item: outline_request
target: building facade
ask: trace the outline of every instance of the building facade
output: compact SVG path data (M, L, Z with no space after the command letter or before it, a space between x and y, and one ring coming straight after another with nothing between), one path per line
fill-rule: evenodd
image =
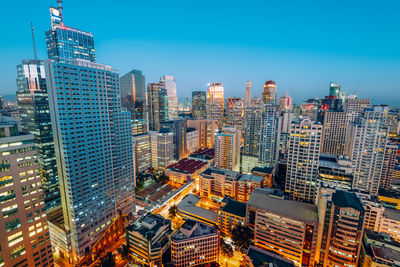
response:
M343 155L345 151L346 138L347 132L351 118L350 113L344 112L334 112L327 111L325 114L324 119L323 138L321 152L322 153L338 155Z
M266 104L264 110L262 117L261 132L260 130L259 161L260 165L267 167L274 167L278 159L279 153L280 138L281 128L281 118L278 109L278 107L274 105Z
M245 96L245 104L244 102L245 107L251 104L251 98L252 100L251 94L252 86L252 82L250 81L246 81Z
M150 135L147 131L146 133L138 134L133 136L134 152L135 158L134 156L135 161L136 173L143 172L150 168L152 166L151 141Z
M225 121L226 119L225 125L229 127L235 127L242 132L243 128L243 121L244 107L244 103L242 98L234 97L232 98L227 98L226 103L226 108Z
M188 127L196 129L198 132L199 142L198 140L199 148L213 148L215 145L215 135L218 129L218 124L217 120L202 119L200 120L189 120L187 121L187 125Z
M207 116L207 108L206 110L207 104L206 106L207 101L206 92L204 91L193 91L192 94L192 118L195 119L205 119Z
M147 87L148 107L148 113L149 129L153 131L158 131L161 129L161 125L169 120L168 103L168 97L166 88L164 83L149 83Z
M262 99L264 103L265 104L276 105L277 97L277 89L276 85L274 81L273 81L270 80L265 82L262 93Z
M224 88L222 83L210 83L209 85L208 83L207 96L207 119L214 119L218 121L218 123L222 123L222 122L224 115Z
M176 120L171 120L162 124L161 127L165 129L167 129L173 133L173 138L174 142L173 146L174 152L174 159L179 160L186 157L187 155L187 149L186 144L187 146L186 138L187 120L185 119L174 119Z
M150 131L151 147L151 164L152 168L159 169L164 169L168 166L173 163L174 157L174 150L173 133L168 131L162 131L158 132L154 131Z
M214 197L223 198L226 196L236 199L237 193L237 187L238 181L240 177L240 173L226 169L215 167L210 167L200 174L199 187L199 192L201 197L209 198Z
M187 155L189 155L198 150L199 148L199 138L198 134L199 132L197 129L193 128L187 128L186 131L186 143Z
M174 119L178 118L178 99L177 95L176 82L174 77L170 75L165 75L161 80L161 82L165 84L165 87L167 91L168 99L168 113L169 119Z
M215 166L228 169L235 171L239 171L240 167L240 142L241 136L240 131L233 127L224 127L221 131L216 134L216 142L215 149L216 147L215 158Z

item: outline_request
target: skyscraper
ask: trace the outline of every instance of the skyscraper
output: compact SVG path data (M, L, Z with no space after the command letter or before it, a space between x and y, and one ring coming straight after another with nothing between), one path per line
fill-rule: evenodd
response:
M171 132L173 133L173 149L174 159L179 160L187 156L186 142L186 138L187 120L185 119L176 119L163 123L161 127L167 129Z
M22 131L26 133L30 133L34 135L38 153L45 199L46 209L50 209L61 204L59 185L52 129L49 108L48 96L46 84L46 78L43 61L39 60L23 60L21 64L17 66L17 94L18 108L21 118Z
M168 166L173 163L173 157L174 153L173 144L173 133L166 129L162 129L160 132L150 131L151 145L151 157L152 167L156 169L164 169Z
M233 127L223 127L221 131L216 134L216 143L215 162L215 166L218 167L228 169L235 171L239 171L240 167L240 142L241 136L240 131Z
M353 163L353 171L354 175L353 184L353 188L365 191L377 196L380 183L388 135L388 127L386 123L387 114L389 110L387 106L375 106L371 109L367 109L358 117L354 123L351 123L348 131L346 153L350 156Z
M193 119L202 119L206 118L207 114L206 103L207 103L206 92L204 91L193 91L192 94L192 115Z
M174 77L170 75L164 75L160 82L164 83L167 91L168 99L168 113L169 119L173 119L178 118L178 100L176 86L176 82Z
M1 248L0 251L0 266L53 266L52 252L45 210L45 202L43 198L42 184L38 156L34 142L34 135L21 133L19 125L14 119L7 117L0 117L0 160L1 164L0 177L0 205L2 212L0 219L1 230L0 239Z
M140 70L133 70L120 78L121 103L122 107L127 109L131 114L132 134L134 135L143 133L148 131L147 112L147 102L145 82L145 77Z
M279 102L279 111L283 112L284 111L291 111L293 107L292 98L286 91L284 95L285 96L280 97Z
M338 98L340 97L340 93L341 85L337 83L331 82L330 81L330 85L329 96L331 98Z
M218 129L218 125L217 120L202 119L200 120L188 120L187 126L195 129L198 130L198 134L199 142L198 141L199 148L213 148L215 144L215 136L216 132Z
M274 167L277 161L279 154L279 150L281 127L281 120L277 105L265 104L264 111L262 117L262 121L260 135L260 142L259 163L267 167Z
M150 168L151 166L151 142L150 135L147 131L146 133L138 134L133 136L134 150L134 155L136 170L135 168L136 173L143 172Z
M210 119L214 119L218 120L219 123L221 123L224 115L224 88L222 83L210 83L209 85L208 83L207 96L207 118Z
M270 81L266 81L262 92L262 100L263 100L265 104L270 104L274 105L276 104L277 96L277 89L276 85L274 81L268 80Z
M322 125L313 123L310 119L306 118L299 122L292 123L289 140L289 146L287 164L287 173L285 189L294 199L309 202L314 202L317 191L318 164L320 153L320 148L322 136Z
M245 96L245 106L247 106L251 104L251 95L252 83L251 81L247 81L246 83Z
M109 66L78 59L63 59L59 61L50 59L45 65L51 117L53 129L62 202L64 222L65 226L59 232L67 232L72 244L72 258L76 261L89 252L91 247L99 238L116 217L119 211L125 214L131 213L135 210L134 201L134 181L132 132L130 120L130 112L122 110L119 92L119 72Z
M351 118L350 113L344 112L333 112L327 111L329 112L325 112L324 120L323 139L321 153L324 153L338 155L343 155L345 150L346 139L347 131Z
M166 88L164 83L149 83L147 87L148 106L149 126L149 130L159 131L162 123L169 121L168 108L169 110L168 103L168 97Z
M88 60L95 63L95 52L93 34L79 30L65 25L63 21L63 17L61 3L63 1L58 1L60 5L58 8L50 7L51 29L46 32L46 38L48 58L51 59L58 58L75 59L73 58Z
M238 130L242 131L243 129L243 120L244 106L243 99L238 97L234 97L232 98L227 98L226 105L226 117L225 115L226 123L225 121L226 126L232 127L236 127Z
M392 143L388 143L386 146L385 150L385 154L383 166L380 183L380 187L387 189L391 189L392 180L395 166L398 148L398 145Z

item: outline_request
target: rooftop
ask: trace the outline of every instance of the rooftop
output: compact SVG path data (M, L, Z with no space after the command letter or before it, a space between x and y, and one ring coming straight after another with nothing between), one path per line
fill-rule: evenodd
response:
M250 246L247 252L247 257L249 257L254 267L262 267L266 266L277 267L293 267L295 266L293 262L278 255L274 254L270 252L254 246Z
M364 231L368 241L368 243L372 243L377 244L377 242L382 243L388 245L386 246L391 245L397 247L400 249L400 243L396 242L389 234L382 232L381 233L374 231L370 229L365 229L365 231Z
M242 182L249 181L257 182L261 183L264 179L264 177L253 175L248 174L244 174L240 177L239 181L244 181Z
M208 164L208 162L201 160L184 158L177 162L167 167L167 169L173 170L174 171L188 174L192 174L194 173L203 167Z
M228 213L233 214L240 217L245 217L246 213L246 203L241 202L230 198L226 198L226 204L221 209L221 211Z
M332 196L332 200L335 205L339 207L349 207L361 212L364 212L364 209L360 200L355 193L339 190L337 190Z
M227 169L216 167L209 167L201 174L202 176L207 175L211 175L214 173L226 176L229 178L236 179L237 181L240 177L241 176L239 172L237 172Z
M384 217L385 217L391 220L400 221L400 210L388 208L385 208L384 213L383 212Z
M255 167L250 171L252 172L256 172L270 174L273 172L273 168L266 167L264 168L259 167Z
M198 221L192 220L188 220L171 236L171 240L178 241L206 236L218 234L216 227L208 225L204 223Z
M274 194L274 191L257 188L252 193L248 201L248 204L257 208L261 209L290 218L305 222L317 223L318 221L317 206L310 204L282 198L284 197L279 197Z
M158 232L162 227L169 226L171 222L168 220L162 217L161 215L148 213L144 216L143 216L138 219L132 224L127 227L127 230L130 231L139 233L141 236L150 241Z
M383 246L379 246L371 245L371 248L373 259L379 260L380 259L384 259L388 261L391 261L400 262L400 251L397 251L391 248ZM396 266L398 265L394 265L392 266Z
M215 149L213 148L204 148L196 151L189 156L191 158L203 159L208 160L212 160L215 156Z
M197 196L192 194L187 194L183 199L177 206L178 211L182 212L187 213L194 216L206 219L208 221L212 222L217 223L218 219L218 214L215 212L196 206L196 205L201 199L201 198Z

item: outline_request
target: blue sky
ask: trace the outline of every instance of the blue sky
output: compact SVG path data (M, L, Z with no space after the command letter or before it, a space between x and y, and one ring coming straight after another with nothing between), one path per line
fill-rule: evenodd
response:
M193 90L205 90L207 82L224 82L226 96L244 96L245 81L253 80L253 96L260 96L263 82L270 79L276 81L280 96L286 91L298 102L316 96L322 97L328 93L330 80L340 83L349 94L357 90L358 97L372 97L374 102L400 106L400 21L398 17L400 1L342 1L320 0L316 1L282 0L238 1L232 0L174 1L144 0L140 1L64 0L64 21L66 25L94 33L97 62L111 65L123 74L132 69L141 69L146 76L146 82L155 82L164 74L174 75L177 81L178 96L189 96ZM0 45L0 94L15 94L16 65L23 59L33 57L29 22L34 22L39 58L46 58L44 31L50 27L48 6L58 4L54 1L41 0L37 1L22 0L18 1L3 1L0 11L0 23L2 30Z

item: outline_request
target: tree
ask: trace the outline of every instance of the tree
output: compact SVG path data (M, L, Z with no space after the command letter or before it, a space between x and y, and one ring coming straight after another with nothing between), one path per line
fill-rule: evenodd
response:
M226 243L224 239L222 238L220 238L221 252L221 253L229 258L233 256L234 255L232 246L230 244Z
M232 230L232 239L235 245L236 249L244 253L245 253L251 244L253 239L253 235L252 231L249 227L245 227L240 225L238 226Z
M177 207L178 206L174 205L170 207L168 211L169 215L169 217L171 220L175 218L177 215L178 209L177 211Z
M97 266L102 267L114 267L115 265L115 259L112 253L111 252L107 253L102 259L101 257L100 264Z
M130 252L129 247L129 246L125 244L123 245L117 249L123 259L128 261L129 259Z

